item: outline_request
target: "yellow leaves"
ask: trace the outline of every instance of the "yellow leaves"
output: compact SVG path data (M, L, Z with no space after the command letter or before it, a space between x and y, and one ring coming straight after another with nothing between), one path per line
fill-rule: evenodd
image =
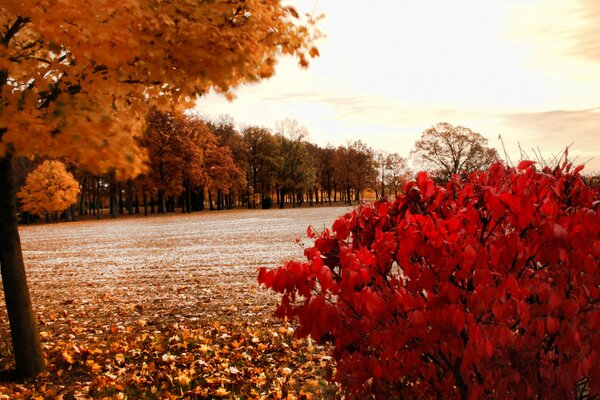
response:
M0 156L5 152L7 143L19 155L32 155L71 159L94 173L103 173L113 169L131 176L142 172L145 157L134 139L143 129L140 116L150 102L161 102L165 107L180 104L189 105L192 99L213 89L232 99L232 90L239 85L273 76L274 60L284 54L299 55L302 65L309 65L303 53L316 54L311 47L318 34L311 20L303 20L295 9L280 1L248 1L233 4L226 0L195 2L175 2L103 1L99 7L95 2L68 0L53 2L50 8L46 3L32 0L8 0L3 3L3 20L0 36L21 15L27 15L30 20L0 51L0 69L10 71L10 90L4 90L0 95L5 133L0 141Z
M180 386L187 386L189 385L191 381L191 377L187 375L188 374L182 372L175 378L175 382Z
M95 328L83 328L73 320L70 331L58 330L61 312L57 312L55 316L47 316L45 348L48 362L48 372L43 378L26 384L20 389L11 386L10 398L58 398L62 395L78 394L83 398L130 398L143 398L148 397L166 399L201 398L311 399L328 398L323 391L335 392L335 386L329 386L323 377L328 365L321 362L325 353L325 349L294 338L292 331L286 326L267 324L253 325L243 322L230 322L209 324L193 328L177 324L173 325L153 324L149 327L135 325L135 319L130 320L131 326L118 320L112 325L104 325L102 331ZM307 360L308 353L315 354L314 361ZM77 337L70 332L79 332Z
M118 364L120 365L124 363L125 361L125 356L123 354L119 353L117 354L116 354L114 358L117 363Z
M55 212L62 211L77 201L77 196L79 192L79 186L72 174L67 171L65 166L62 162L46 160L28 175L26 180L26 184L17 195L22 201L22 209L41 216Z
M221 397L225 397L229 395L231 393L225 389L226 388L220 387L213 393L214 396Z
M75 362L75 361L72 354L71 354L66 350L61 353L62 359L65 362L69 364L74 364Z

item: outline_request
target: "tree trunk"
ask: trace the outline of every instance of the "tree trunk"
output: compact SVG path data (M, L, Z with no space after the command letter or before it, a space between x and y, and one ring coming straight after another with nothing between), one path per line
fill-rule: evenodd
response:
M109 179L109 199L110 217L112 218L116 218L117 216L117 205L118 207L117 200L117 186L114 175L112 173ZM121 205L122 203L122 198L121 200Z
M124 206L123 191L120 183L116 184L116 185L118 192L119 215L124 215Z
M85 172L83 176L83 181L81 185L81 189L79 205L79 215L84 215L84 204L86 191L87 175Z
M212 199L212 194L210 190L208 190L208 194L209 204L209 209L210 211L214 211L214 207Z
M163 214L165 213L165 199L164 190L160 189L158 191L158 213Z
M127 193L126 204L128 212L128 215L132 215L134 214L134 210L133 203L134 203L133 198L133 184L132 180L128 180L127 183Z
M32 377L44 370L45 366L35 314L34 314L27 284L18 230L15 197L15 193L10 152L0 159L0 221L0 265L6 305L10 327L16 364L16 373L22 377Z
M139 196L137 192L135 195L135 212L136 214L140 214L139 200Z
M96 207L97 211L96 216L99 220L102 212L102 198L101 183L100 178L98 178L97 183L97 193L96 197L97 205Z

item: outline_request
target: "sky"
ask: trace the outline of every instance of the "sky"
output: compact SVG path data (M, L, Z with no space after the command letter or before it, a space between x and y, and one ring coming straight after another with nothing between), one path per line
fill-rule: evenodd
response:
M209 119L229 114L240 127L256 125L274 128L277 122L287 118L295 119L308 129L310 141L322 146L329 144L335 146L359 139L375 149L408 156L415 142L425 130L439 122L464 126L482 134L505 159L500 134L508 155L514 163L520 158L519 145L532 159L538 149L547 160L560 153L573 142L569 152L577 164L586 162L585 171L600 173L600 1L595 0L363 0L298 0L293 3L299 11L325 15L318 28L327 36L317 42L321 56L313 61L308 69L300 69L294 59L280 59L275 77L257 84L239 87L235 92L237 99L232 102L212 93L197 100L196 111Z

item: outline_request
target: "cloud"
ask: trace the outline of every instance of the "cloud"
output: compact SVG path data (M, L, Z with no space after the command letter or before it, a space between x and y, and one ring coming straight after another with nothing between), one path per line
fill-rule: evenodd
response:
M545 156L560 153L569 145L573 143L569 153L578 157L577 162L584 162L593 158L588 165L587 171L600 171L600 107L580 110L557 110L541 112L517 113L503 114L501 123L507 128L507 134L503 136L510 146L514 147L517 139L526 151L531 154L530 148L539 148Z
M600 62L600 2L597 0L580 0L580 7L574 11L572 17L579 21L580 27L569 34L573 46L568 50L569 54L580 56L589 60Z

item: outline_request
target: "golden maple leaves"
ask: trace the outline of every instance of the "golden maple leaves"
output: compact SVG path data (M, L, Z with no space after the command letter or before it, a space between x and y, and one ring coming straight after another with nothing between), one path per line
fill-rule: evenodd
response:
M65 157L76 161L96 173L112 169L134 175L140 172L144 157L133 138L142 130L143 118L149 102L165 104L188 104L193 97L213 89L232 97L231 89L242 83L253 82L274 75L275 60L283 54L296 55L304 66L308 56L313 57L319 54L311 44L316 34L311 21L299 22L296 10L276 0L263 0L192 2L180 0L171 2L122 0L82 1L55 1L7 0L0 8L0 18L3 23L0 33L7 45L0 47L0 75L1 96L0 117L0 156L7 150L26 156L45 155L56 158Z
M295 339L292 328L279 324L257 327L246 322L213 323L194 328L178 324L147 327L141 324L134 326L114 325L100 335L97 328L79 327L79 320L71 321L72 332L68 334L45 330L41 332L47 357L48 371L37 379L22 385L10 384L5 387L0 386L0 394L16 398L96 398L116 399L121 398L201 399L206 398L301 399L336 398L337 385L325 380L325 371L331 370L331 357L326 355L326 348L314 345L309 339Z
M77 196L80 190L79 185L71 173L67 171L65 166L62 162L46 160L28 175L25 185L17 195L21 200L23 210L42 216L62 211L77 201Z

